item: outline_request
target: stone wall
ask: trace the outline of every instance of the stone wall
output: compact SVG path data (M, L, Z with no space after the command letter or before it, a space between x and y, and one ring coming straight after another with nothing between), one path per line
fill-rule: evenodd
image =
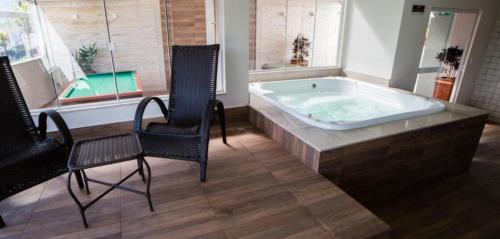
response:
M286 19L286 0L265 0L267 1L257 0L256 25L256 61L255 65L257 70L261 69L263 64L277 64L275 63L283 64L285 52L285 41Z

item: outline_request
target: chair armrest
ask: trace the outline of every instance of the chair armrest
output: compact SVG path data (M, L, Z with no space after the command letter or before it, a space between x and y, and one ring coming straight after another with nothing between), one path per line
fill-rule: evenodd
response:
M202 118L200 130L200 134L201 136L208 135L209 131L214 115L214 111L218 101L216 100L209 100L209 101L205 107L205 109Z
M142 131L142 127L143 115L146 108L149 103L149 102L154 101L158 104L165 119L168 120L168 115L169 113L167 108L164 103L160 98L156 97L146 97L140 102L136 110L133 129L134 133L139 133Z
M61 133L63 141L62 143L70 147L73 145L73 139L68 127L64 120L60 114L54 110L46 110L48 111L41 112L39 116L39 126L38 128L42 139L46 139L47 131L47 118L50 117L50 118L54 123L60 133Z

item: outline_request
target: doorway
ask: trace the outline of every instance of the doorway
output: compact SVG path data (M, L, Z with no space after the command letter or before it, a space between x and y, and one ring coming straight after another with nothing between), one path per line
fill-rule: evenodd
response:
M454 102L461 84L463 73L467 65L468 57L470 48L477 23L478 13L473 11L450 9L432 9L430 16L426 35L426 39L424 44L414 91L415 93L429 97L437 98Z

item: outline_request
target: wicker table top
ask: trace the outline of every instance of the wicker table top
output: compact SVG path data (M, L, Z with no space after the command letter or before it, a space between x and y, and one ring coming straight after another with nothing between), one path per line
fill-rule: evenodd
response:
M68 162L68 169L84 169L107 165L125 161L135 159L142 154L142 149L139 140L135 134L123 134L121 135L111 136L87 140L80 141L74 144Z

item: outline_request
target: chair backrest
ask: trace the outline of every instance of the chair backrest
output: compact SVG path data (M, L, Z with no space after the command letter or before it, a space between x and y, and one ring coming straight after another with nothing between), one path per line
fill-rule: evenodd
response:
M0 58L0 156L8 154L28 147L34 143L40 141L41 139L19 87L9 62L8 57L4 56Z
M214 45L192 46L172 46L171 74L171 89L169 101L169 111L170 109L169 119L173 124L186 125L194 125L200 123L206 105L209 100L215 99L216 95L217 70L218 64L219 44Z

